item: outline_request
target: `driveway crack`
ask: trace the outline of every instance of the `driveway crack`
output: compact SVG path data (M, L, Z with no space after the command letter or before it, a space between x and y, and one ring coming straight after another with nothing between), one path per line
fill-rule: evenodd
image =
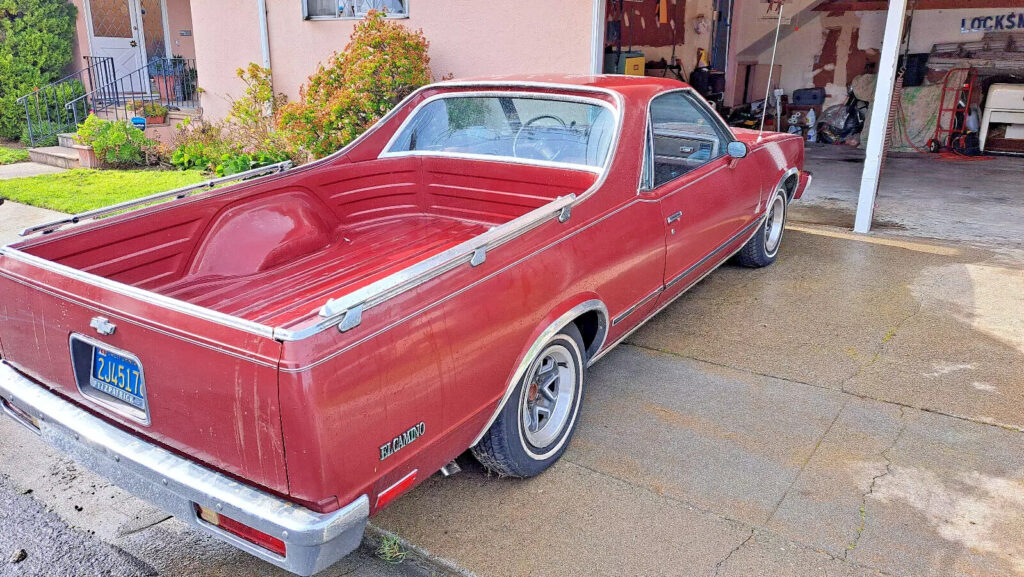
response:
M877 362L886 346L896 335L903 326L912 319L922 313L924 306L922 302L918 302L916 310L893 324L876 346L871 358L865 363L859 365L857 369L840 383L839 390L844 393L848 393L846 386L866 370Z
M824 440L832 429L850 401L847 397L840 406L832 420L817 440L812 450L803 462L790 484L786 488L769 515L764 522L766 526L770 524L771 520L777 512L793 487L801 477L805 469L819 449Z
M716 577L719 573L723 565L736 553L752 540L755 534L756 529L751 528L749 535L744 540L731 550L727 554L724 558L717 562L713 569L712 577Z
M890 444L879 454L884 458L886 463L884 471L872 477L868 490L862 496L862 502L859 510L860 518L860 522L855 531L854 539L846 546L842 556L842 560L847 560L849 552L856 549L866 527L867 517L867 503L869 496L873 494L877 485L879 480L891 474L892 470L892 463L891 452L900 440L906 429L905 412L901 406L899 418L901 425L891 444Z

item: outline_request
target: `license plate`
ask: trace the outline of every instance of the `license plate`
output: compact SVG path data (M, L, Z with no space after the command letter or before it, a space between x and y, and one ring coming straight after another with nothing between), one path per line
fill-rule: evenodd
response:
M105 343L83 335L73 334L70 339L72 363L78 388L85 398L146 425L150 425L145 377L141 361L134 355L129 352L111 347Z
M90 377L90 383L93 388L99 391L142 410L146 408L141 368L135 360L101 348L97 346L93 348L92 367Z

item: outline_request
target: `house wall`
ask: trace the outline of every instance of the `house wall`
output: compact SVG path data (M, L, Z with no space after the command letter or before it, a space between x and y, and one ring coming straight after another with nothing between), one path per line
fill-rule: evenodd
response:
M86 27L85 10L82 0L71 0L77 10L75 34L72 44L72 59L67 72L69 73L80 68L84 65L83 57L89 54L88 31Z
M192 32L191 0L166 0L167 22L172 54L188 58L195 58L195 49L194 36L181 36L183 31ZM203 0L195 0L200 3Z
M399 21L411 29L421 29L430 43L431 66L436 78L447 76L464 77L524 73L589 73L591 66L591 37L594 5L592 0L521 0L514 4L473 0L410 0L410 17ZM199 83L203 90L204 117L222 119L228 109L230 96L241 94L242 86L234 72L249 62L262 62L256 0L226 0L210 2L196 0L191 3ZM317 64L345 46L358 20L303 20L299 1L268 0L268 24L275 89L294 99L298 97L299 88L316 69Z

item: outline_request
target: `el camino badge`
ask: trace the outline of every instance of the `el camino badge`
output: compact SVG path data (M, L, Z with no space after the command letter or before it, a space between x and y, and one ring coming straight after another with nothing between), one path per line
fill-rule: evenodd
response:
M391 456L402 448L415 441L425 433L425 422L421 422L396 437L388 443L380 446L380 460L382 461Z

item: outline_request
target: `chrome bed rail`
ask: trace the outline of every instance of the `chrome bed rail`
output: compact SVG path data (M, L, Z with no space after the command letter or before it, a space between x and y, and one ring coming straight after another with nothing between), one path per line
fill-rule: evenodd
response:
M570 218L572 206L577 197L574 193L554 199L549 203L511 221L493 228L484 233L350 293L328 300L319 311L320 320L309 326L294 330L279 327L274 329L274 339L281 341L294 341L306 338L337 325L340 331L345 332L359 325L364 311L428 281L465 263L477 267L485 261L487 252L553 219L564 222Z
M194 191L204 189L211 189L221 183L234 181L275 172L283 172L292 167L292 161L285 161L276 164L265 166L187 186L96 209L26 228L18 234L24 237L40 232L45 234L53 232L66 225L75 224L88 219L94 219L120 212L144 206L154 202L174 197L180 199L190 195Z

